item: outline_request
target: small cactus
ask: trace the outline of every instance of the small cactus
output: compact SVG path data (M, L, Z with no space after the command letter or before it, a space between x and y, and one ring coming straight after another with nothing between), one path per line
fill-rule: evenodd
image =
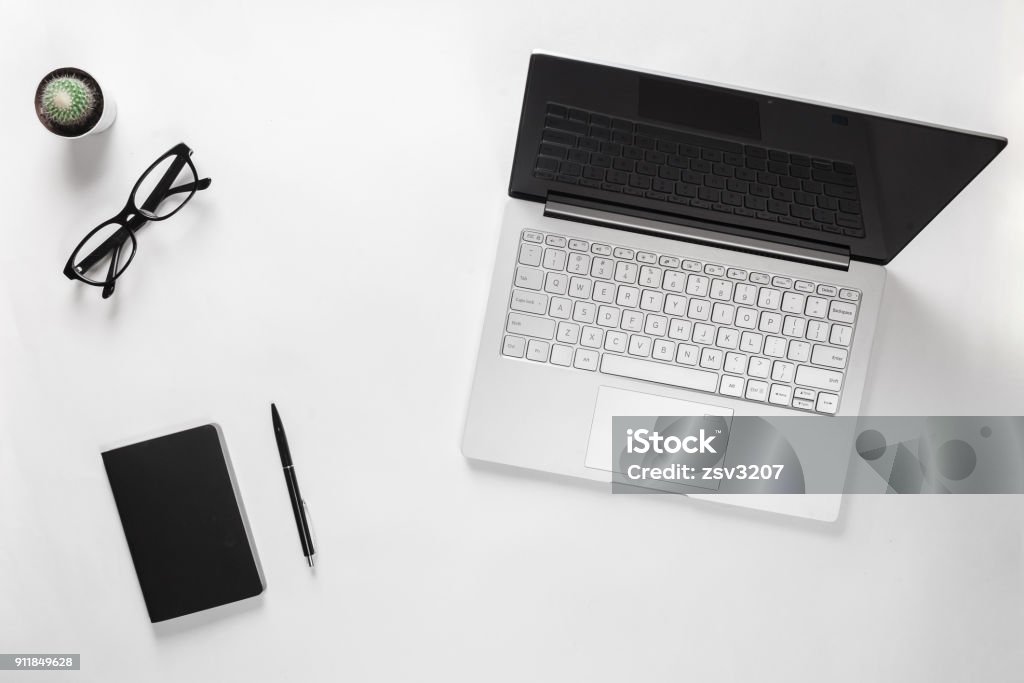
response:
M42 114L54 124L60 126L74 126L82 123L93 111L96 104L96 97L91 87L83 80L75 76L64 75L56 77L46 83L41 97Z

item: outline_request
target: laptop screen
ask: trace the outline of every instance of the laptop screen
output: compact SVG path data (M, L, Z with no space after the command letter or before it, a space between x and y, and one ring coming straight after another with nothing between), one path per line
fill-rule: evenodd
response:
M847 252L852 258L886 264L1004 148L1005 139L839 108L536 53L531 58L510 186L510 196L543 201L550 195L599 203L617 210L659 214L669 222L686 223L730 233Z

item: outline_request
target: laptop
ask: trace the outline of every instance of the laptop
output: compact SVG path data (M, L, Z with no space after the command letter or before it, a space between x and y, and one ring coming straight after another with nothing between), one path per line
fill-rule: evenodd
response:
M611 421L614 416L762 416L815 415L818 420L859 413L888 264L1006 145L1003 138L643 71L538 52L531 55L510 182L462 444L466 457L598 481L612 481ZM836 519L841 495L722 495L692 486L692 496L822 520ZM842 491L841 484L816 480L846 470L831 463L817 472L813 461L803 463L807 490Z

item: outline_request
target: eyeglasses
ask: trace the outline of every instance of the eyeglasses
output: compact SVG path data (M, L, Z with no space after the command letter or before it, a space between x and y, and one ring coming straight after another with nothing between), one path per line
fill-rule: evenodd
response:
M135 183L125 207L115 216L105 221L88 233L73 251L64 268L64 276L101 288L104 300L113 294L116 281L133 261L138 247L135 232L149 221L161 221L171 217L190 201L197 191L207 189L212 181L208 178L197 180L198 174L191 160L192 150L184 143L179 143L153 162Z

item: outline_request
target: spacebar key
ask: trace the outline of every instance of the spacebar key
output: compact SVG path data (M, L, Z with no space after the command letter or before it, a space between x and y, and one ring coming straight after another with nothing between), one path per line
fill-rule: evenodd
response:
M660 383L684 388L710 392L716 391L719 376L715 373L648 361L640 360L612 354L603 354L600 370L607 374Z

